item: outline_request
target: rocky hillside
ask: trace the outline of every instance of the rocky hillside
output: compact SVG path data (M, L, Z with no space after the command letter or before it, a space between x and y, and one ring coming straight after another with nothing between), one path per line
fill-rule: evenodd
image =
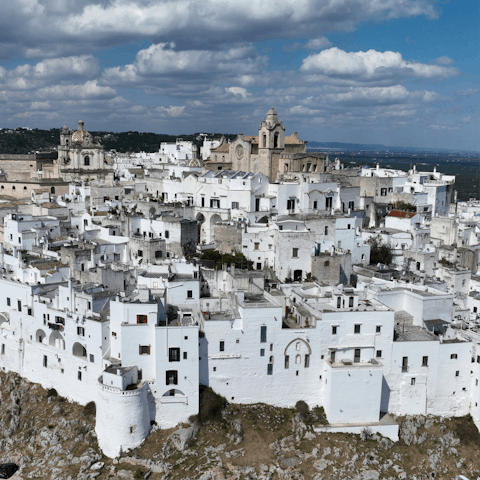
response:
M98 449L94 431L94 406L83 407L66 400L13 374L0 373L0 462L13 461L22 468L13 478L78 479L200 479L204 480L237 479L302 479L331 480L423 479L427 478L454 479L456 475L462 474L473 480L480 474L480 459L477 453L480 443L480 436L470 418L447 419L418 417L399 418L402 439L396 443L366 431L360 436L341 434L316 434L313 428L325 421L322 409L316 409L304 415L292 410L259 405L244 406L226 405L208 391L209 399L203 401L199 418L192 418L192 424L176 430L155 430L140 448L127 453L117 460L105 458Z

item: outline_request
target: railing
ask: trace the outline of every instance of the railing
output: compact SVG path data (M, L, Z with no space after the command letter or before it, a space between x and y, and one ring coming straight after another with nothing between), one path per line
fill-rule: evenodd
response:
M62 324L52 323L48 323L48 327L53 330L56 330L63 331L64 327Z

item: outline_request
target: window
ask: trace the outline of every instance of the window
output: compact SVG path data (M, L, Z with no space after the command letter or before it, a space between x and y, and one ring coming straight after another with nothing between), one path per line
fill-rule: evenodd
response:
M267 366L267 375L273 375L273 364L269 363Z
M169 231L167 230L165 230L164 234L165 232L165 238L168 239L169 237Z
M317 201L314 201L313 204L313 208L316 209L317 209Z
M220 200L218 199L210 199L210 208L220 208Z
M324 233L326 235L328 235L328 226L325 226Z
M205 205L205 198L203 195L201 198L201 206L204 207Z
M386 196L387 194L387 188L381 188L381 196Z
M337 333L337 328L339 327L335 326L332 326L332 335L336 335Z
M284 361L284 365L285 369L288 369L289 367L289 357L290 356L286 355Z
M271 343L270 346L270 351L273 351L273 343Z
M90 166L90 158L89 156L85 156L84 159L84 165L86 166Z
M142 250L138 250L137 255L139 257L143 257L143 252Z
M261 349L260 352L260 356L263 356L261 357L265 356L265 349Z
M17 307L19 312L23 311L22 310L22 307L21 300L17 300Z
M184 353L183 351L183 358L185 361L188 357L186 350Z
M139 355L150 355L150 346L144 346L140 345L139 348Z
M166 371L166 385L177 385L178 383L178 372L176 371L170 370L172 371Z
M261 326L260 338L260 342L262 343L266 343L267 341L267 327L265 326Z
M461 372L457 371L456 370L455 376L458 377L459 377L459 373Z
M326 197L326 208L332 208L333 202L333 197Z
M274 356L270 356L269 360L270 361L268 362L273 364L274 362Z
M7 306L11 306L11 302L10 298L5 299L7 300Z
M300 364L301 362L301 354L300 356L299 354L295 356L295 364Z
M428 366L428 356L423 356L422 359L422 366L426 366L424 367Z
M402 372L407 372L408 370L408 357L403 357L402 360Z
M354 297L350 296L352 297L349 297L349 306L350 308L354 306Z
M330 265L330 261L325 261L324 264L325 267L329 267Z
M355 208L355 204L354 201L349 201L348 208L352 210L356 209Z
M45 354L43 357L43 367L45 367L46 369L48 362L47 357Z
M188 290L187 293L187 298L193 298L193 292L192 290Z
M309 368L310 360L310 356L309 354L305 354L304 361L304 366L305 368Z
M84 327L82 327L78 326L77 329L77 335L81 336L85 336L85 331Z
M293 199L288 199L287 202L287 210L294 210L295 208L295 200Z
M169 362L176 362L180 361L180 348L169 348Z
M5 353L5 344L2 344L1 350L1 354L4 355Z
M80 382L82 379L82 373L83 372L79 371L77 373L77 378Z
M259 245L261 244L257 242L255 243L254 244L254 250L259 250Z
M157 250L156 252L155 250L155 258L157 259L162 258L162 252L161 250Z
M359 324L355 324L354 327L354 333L356 334L360 334L361 332L361 325Z
M225 343L224 341L220 341L219 344L219 349L221 352L225 351Z
M457 359L458 357L458 355L456 354L451 354L450 358L453 359Z
M294 258L298 258L298 253L299 249L297 248L293 248L292 253L292 257Z
M411 378L411 384L412 386L415 385L416 381L416 378Z
M146 324L147 322L147 315L137 315L137 324Z
M381 333L381 328L383 328L379 325L377 325L376 328L376 333Z
M232 210L238 210L239 208L239 202L232 202L231 207Z
M382 350L377 350L376 352L376 356L377 358L381 358L382 356Z

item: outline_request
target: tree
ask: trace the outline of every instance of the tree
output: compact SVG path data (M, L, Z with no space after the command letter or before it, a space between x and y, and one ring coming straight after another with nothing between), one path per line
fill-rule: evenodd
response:
M376 264L380 263L388 265L392 262L393 256L392 251L392 247L388 244L383 243L383 241L380 235L374 237L370 237L367 243L371 246L370 257L370 264L376 265Z

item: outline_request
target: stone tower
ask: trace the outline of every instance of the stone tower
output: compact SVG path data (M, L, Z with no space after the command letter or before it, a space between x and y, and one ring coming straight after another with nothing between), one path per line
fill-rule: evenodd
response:
M271 151L282 151L285 147L285 128L279 119L276 112L273 107L268 111L266 119L261 122L259 129L259 154L262 156L266 156L270 157Z

